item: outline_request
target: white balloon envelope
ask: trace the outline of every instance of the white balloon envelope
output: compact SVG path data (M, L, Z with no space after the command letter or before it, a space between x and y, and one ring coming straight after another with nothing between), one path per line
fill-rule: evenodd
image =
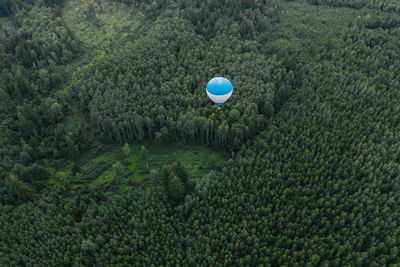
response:
M231 82L227 79L223 77L215 77L208 82L206 86L206 91L209 98L219 106L230 98L233 92L233 86Z

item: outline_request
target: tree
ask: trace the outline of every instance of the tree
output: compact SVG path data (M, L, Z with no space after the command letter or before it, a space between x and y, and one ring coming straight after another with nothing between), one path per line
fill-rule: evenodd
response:
M65 140L67 148L67 158L71 159L72 161L73 159L75 162L79 155L79 149L77 145L76 146L72 139L69 135L66 135L65 138Z
M178 201L182 200L185 194L185 186L181 180L177 175L173 174L172 175L168 188L168 195L173 199L177 201Z
M115 171L115 176L118 177L119 177L120 174L122 169L122 164L119 161L115 162L112 166L112 167Z
M187 173L180 162L181 161L176 161L178 162L173 162L171 166L171 172L176 175L176 176L180 178L180 180L186 188L188 185L188 178L189 178Z
M125 144L122 149L122 150L125 155L125 156L129 158L130 156L131 151L130 147L128 143L125 143Z
M72 170L72 175L76 176L75 175L80 171L80 168L78 164L74 162L72 165L71 172Z
M16 176L11 174L8 179L9 193L16 197L17 202L16 205L18 202L22 202L26 201L34 199L33 198L33 193L31 189L22 181L19 180Z
M153 186L157 186L160 185L161 181L161 180L160 174L158 170L151 169L153 170L150 170L151 181Z
M148 151L144 145L142 145L140 151L140 157L143 162L144 162L145 168L147 172L149 171L148 158L149 156Z
M161 174L163 189L164 187L165 192L168 192L168 189L170 181L170 171L168 167L169 166L164 165L162 168Z

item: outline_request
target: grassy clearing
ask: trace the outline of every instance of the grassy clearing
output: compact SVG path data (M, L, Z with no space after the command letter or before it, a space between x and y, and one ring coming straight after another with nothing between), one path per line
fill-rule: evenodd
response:
M114 168L109 168L104 172L95 180L90 183L90 185L97 185L102 183L113 178L114 178L116 173Z
M107 146L104 151L96 156L92 156L95 152L90 152L82 156L82 160L79 167L79 178L72 176L71 172L72 166L71 164L64 168L52 170L53 176L47 182L57 184L66 179L71 179L72 183L71 188L76 189L87 183L90 187L98 186L104 183L109 182L118 177L121 183L119 187L127 187L128 182L140 182L149 188L151 184L151 177L150 173L146 171L145 164L140 157L140 149L142 144L131 145L129 155L122 151L122 146ZM187 171L191 180L195 181L203 177L213 170L218 172L224 160L222 154L211 149L200 146L192 146L174 143L172 144L153 144L145 146L149 153L148 161L149 169L160 171L164 165L168 165L176 161L180 161Z
M187 171L191 179L194 180L200 179L212 170L218 170L223 162L222 155L210 149L200 146L191 146L180 144L152 144L146 147L149 153L148 164L150 170L160 171L164 165L168 165L176 161L180 161ZM104 159L109 159L113 164L120 161L122 171L128 169L134 173L129 177L125 177L125 181L131 180L141 182L148 186L151 184L151 177L150 173L146 171L145 163L140 156L140 152L141 144L131 146L131 152L128 157L122 151L122 146L116 146L112 149L91 160L91 163ZM115 170L111 171L110 169L105 172L96 180L91 183L97 184L115 176Z
M187 171L190 177L195 180L200 178L211 170L219 168L222 164L223 160L220 154L210 149L200 146L189 146L181 144L172 144L166 145L158 144L154 144L148 147L149 155L149 169L160 170L165 165L170 164L175 161L180 161ZM143 173L144 180L146 181L150 178L149 174L145 174L144 163L140 161L138 172ZM136 146L135 150L137 154L137 158L140 158L139 152L140 148Z
M83 161L84 163L81 168L82 170L86 170L93 165L102 161L111 162L112 164L116 162L117 160L121 160L123 156L122 154L122 150L120 146L107 146L104 151L100 154L93 158L88 159L89 156L90 158L91 153L88 154L83 156Z

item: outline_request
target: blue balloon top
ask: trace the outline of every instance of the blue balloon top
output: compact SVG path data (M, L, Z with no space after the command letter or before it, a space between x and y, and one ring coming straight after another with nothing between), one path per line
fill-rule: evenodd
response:
M210 94L217 95L224 95L229 93L233 90L233 86L231 82L227 79L222 77L216 77L212 79L207 83L206 89Z

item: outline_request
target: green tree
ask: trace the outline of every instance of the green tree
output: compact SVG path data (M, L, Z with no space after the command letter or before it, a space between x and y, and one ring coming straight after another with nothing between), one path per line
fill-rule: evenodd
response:
M15 196L17 202L23 202L28 200L32 200L33 196L33 191L28 187L29 186L22 181L21 181L14 175L10 175L8 181L9 191L11 195Z
M149 171L148 159L149 155L148 151L144 145L142 145L140 151L140 157L142 161L144 164L146 171Z
M189 179L188 175L186 171L180 162L181 161L176 161L178 162L173 162L171 166L171 172L180 178L181 183L182 182L185 187L187 187L188 183L188 179Z
M185 186L181 180L177 175L173 174L172 173L171 179L169 183L168 189L168 193L171 198L177 201L179 201L183 199L185 194Z
M79 156L79 150L78 146L77 146L69 135L67 135L66 134L65 139L67 150L67 158L68 158L72 160L76 161Z
M125 155L125 156L129 158L130 156L131 151L130 147L128 143L125 143L125 144L122 149L122 150Z

